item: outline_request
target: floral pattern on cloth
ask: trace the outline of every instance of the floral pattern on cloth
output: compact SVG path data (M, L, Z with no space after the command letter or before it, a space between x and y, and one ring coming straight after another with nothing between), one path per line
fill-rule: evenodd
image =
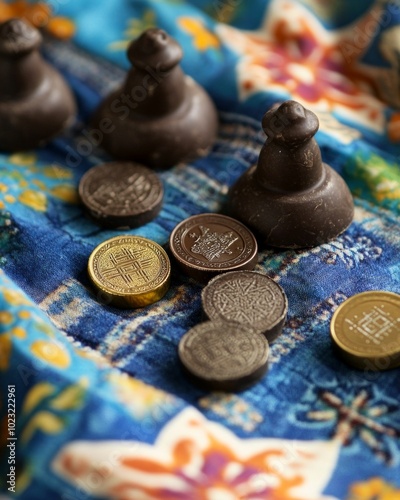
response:
M0 1L0 23L15 17L19 17L23 18L37 28L43 30L49 34L60 39L69 39L75 34L75 25L70 19L58 16L53 13L57 11L57 6L49 2L31 2L24 0L12 0L10 1Z
M16 494L31 498L37 469L42 467L40 462L31 457L38 448L43 453L54 447L54 442L80 422L85 425L99 427L96 414L92 414L96 398L101 395L115 408L116 413L113 417L111 411L100 410L105 428L116 418L122 428L128 429L132 418L136 417L142 422L164 422L182 406L182 402L168 394L114 369L106 358L76 342L66 341L65 337L21 290L16 287L0 269L0 370L1 380L15 386L18 432L17 444L19 451L27 454L25 467L20 469L17 477ZM6 443L7 413L0 417L0 427L5 430L0 437L1 448ZM48 500L58 500L58 493L40 493ZM1 401L5 400L5 389L1 389ZM14 314L10 313L6 307L12 307ZM94 387L99 394L94 397ZM19 397L25 391L24 398ZM3 486L0 482L0 491Z
M154 446L136 442L109 442L90 444L86 442L73 442L62 449L53 463L53 467L58 473L90 494L105 495L116 500L135 500L139 498L149 500L233 500L241 498L259 500L265 499L278 500L329 500L321 494L335 466L339 449L338 442L308 442L267 439L240 440L228 430L219 424L208 421L200 414L192 409L186 409L169 422L161 431ZM318 478L313 474L317 466Z
M317 113L332 113L354 124L369 128L379 133L383 133L386 122L385 115L386 105L374 95L372 81L364 74L356 69L356 61L342 49L353 40L355 27L351 26L346 30L334 31L328 30L298 2L291 0L273 0L269 6L263 26L259 31L243 32L226 25L217 26L217 30L225 44L231 47L241 56L237 66L238 83L240 96L243 100L255 93L262 91L279 94L282 100L291 97ZM369 21L370 13L359 22L360 28ZM324 127L323 120L320 126Z

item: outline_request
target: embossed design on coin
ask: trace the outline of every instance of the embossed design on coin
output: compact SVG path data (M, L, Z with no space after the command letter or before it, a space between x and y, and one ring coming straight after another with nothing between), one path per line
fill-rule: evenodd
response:
M253 234L243 224L227 216L216 214L202 214L190 217L176 226L170 237L170 249L183 271L192 277L201 281L206 281L216 274L236 269L254 269L257 262L257 243Z
M382 291L370 291L358 294L350 298L340 305L334 314L331 321L331 338L335 346L344 359L357 368L381 370L395 367L400 365L400 296L394 293Z
M155 254L149 249L144 247L138 249L122 247L119 251L106 253L99 263L100 267L103 263L105 268L100 271L101 276L110 283L122 286L125 284L129 286L142 285L150 282L154 274L158 272L155 260Z
M220 259L223 254L232 255L232 251L229 247L239 239L231 230L224 233L212 232L209 227L200 226L199 229L201 234L197 235L195 231L190 236L195 239L194 245L190 248L191 252L202 255L209 261L216 259Z
M251 326L265 335L270 343L280 334L287 314L287 298L282 288L270 278L260 273L249 271L233 271L213 278L202 292L202 303L204 312L208 319L215 321L231 321Z
M99 223L107 227L137 227L150 221L160 212L163 196L163 189L162 182L154 172L139 164L129 162L110 162L92 168L82 177L79 187L80 196L90 216Z
M390 313L384 310L385 306L383 305L379 306L375 305L369 312L363 311L360 318L356 313L350 318L346 318L345 321L348 325L349 330L359 332L364 338L366 344L373 343L377 345L380 345L398 325L400 318L394 319Z
M247 326L237 324L218 322L206 322L198 325L187 332L181 339L178 352L182 363L195 381L206 388L216 390L242 390L258 381L267 370L269 350L268 342L265 337Z
M90 256L88 267L89 276L96 288L109 298L113 304L122 306L135 307L143 306L159 300L168 290L170 275L170 265L168 257L162 247L148 239L135 236L119 236L106 241L97 247Z

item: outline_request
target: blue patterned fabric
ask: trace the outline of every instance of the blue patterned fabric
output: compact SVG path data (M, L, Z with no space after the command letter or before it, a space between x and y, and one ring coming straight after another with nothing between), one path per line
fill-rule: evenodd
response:
M395 2L320 2L316 0L234 0L112 0L72 0L52 3L55 14L70 17L78 28L72 43L46 40L43 55L63 73L76 94L80 116L75 128L39 151L0 155L0 421L6 437L8 386L15 385L17 470L16 494L8 490L9 454L5 438L0 484L4 499L41 500L104 498L125 499L345 499L349 500L400 499L400 369L382 372L369 365L363 372L346 366L333 352L328 327L334 310L348 297L368 289L400 292L399 157L398 35L400 10ZM309 250L261 250L256 270L276 279L288 295L289 313L282 335L272 344L269 374L255 386L240 394L206 393L187 382L178 363L177 345L184 332L202 320L200 295L202 286L183 275L173 265L171 289L162 300L146 308L128 311L113 308L90 288L86 270L89 255L98 244L120 232L102 230L84 217L77 195L78 180L89 167L109 159L86 123L101 99L123 80L128 66L124 49L147 26L164 27L184 48L183 69L208 89L220 112L219 135L208 156L159 173L166 191L161 214L152 222L131 232L166 246L173 227L191 214L220 212L231 184L256 161L265 137L259 120L272 103L292 97L317 113L321 125L317 137L324 160L345 178L355 198L355 219L349 229L333 241Z

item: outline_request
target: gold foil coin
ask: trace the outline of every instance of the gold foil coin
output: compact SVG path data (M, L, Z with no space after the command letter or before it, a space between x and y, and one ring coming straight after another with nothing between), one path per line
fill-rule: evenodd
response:
M379 371L394 368L400 365L400 295L391 292L379 291L368 291L353 296L340 305L333 315L330 326L331 340L343 359L356 368L367 371Z
M169 259L163 248L156 243L146 238L135 236L119 236L110 239L99 245L91 254L88 264L88 274L94 286L99 293L99 298L119 307L133 308L146 306L159 300L163 297L169 288L171 267Z

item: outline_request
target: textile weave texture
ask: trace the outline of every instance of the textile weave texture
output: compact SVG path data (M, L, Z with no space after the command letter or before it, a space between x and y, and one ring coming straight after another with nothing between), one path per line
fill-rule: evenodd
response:
M68 0L50 2L56 15L68 16L76 25L76 35L70 43L46 39L42 53L63 73L78 99L79 119L74 128L41 150L0 156L0 372L2 447L0 499L43 500L77 500L101 498L121 500L227 500L240 499L313 500L400 500L400 370L379 371L373 365L357 371L342 362L332 350L328 327L334 311L347 297L368 290L385 290L400 293L399 161L400 145L400 5L395 1L245 0ZM219 109L219 135L208 156L159 172L166 192L162 211L152 223L123 233L141 235L166 247L171 230L188 215L221 211L230 185L256 161L265 139L260 118L272 104L293 97L318 115L321 127L316 137L324 160L345 178L355 199L355 218L349 229L333 241L308 250L261 249L256 270L274 279L284 288L290 305L282 335L272 344L269 374L249 390L237 394L202 392L187 381L178 362L177 347L182 334L202 320L200 293L203 287L173 267L171 288L162 300L143 309L121 310L111 307L92 291L86 270L89 255L99 243L122 232L101 229L84 217L76 191L81 176L92 166L110 159L101 148L101 136L88 127L88 118L103 98L123 80L129 66L125 52L130 41L150 26L162 27L184 47L183 69L207 89ZM17 493L8 490L7 405L8 385L16 385Z

